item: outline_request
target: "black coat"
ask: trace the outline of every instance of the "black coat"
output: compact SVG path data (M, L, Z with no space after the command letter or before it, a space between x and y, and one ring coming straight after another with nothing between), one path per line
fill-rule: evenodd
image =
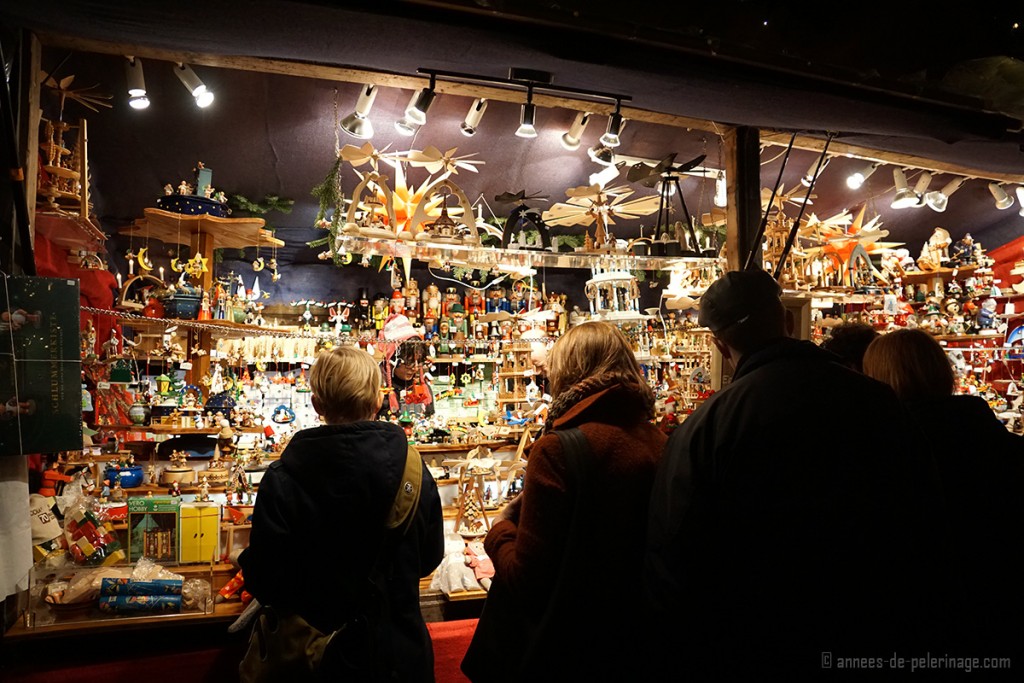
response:
M772 671L792 674L821 672L821 652L871 657L877 647L898 649L906 637L926 637L916 628L925 616L929 541L942 536L936 519L941 503L933 462L917 445L905 412L890 387L839 365L836 357L808 342L784 339L742 358L731 384L711 397L677 428L666 447L652 495L648 539L647 588L662 645L680 671L700 669L707 675Z
M392 505L406 461L407 439L402 429L390 423L369 421L319 427L300 431L292 439L279 460L271 465L260 483L254 511L250 544L240 557L246 588L263 604L298 613L325 633L339 628L354 610L385 534L384 520ZM430 638L420 611L419 579L434 570L442 558L444 545L442 512L436 484L424 466L420 502L410 529L383 558L390 606L390 622L380 628L381 666L393 670L401 681L433 681L433 656Z
M950 510L952 559L959 583L957 594L962 597L961 628L957 644L964 652L1020 658L1024 653L1019 623L1024 606L1024 458L1024 437L1011 433L1001 424L985 401L978 397L961 395L907 403L907 407L933 449Z

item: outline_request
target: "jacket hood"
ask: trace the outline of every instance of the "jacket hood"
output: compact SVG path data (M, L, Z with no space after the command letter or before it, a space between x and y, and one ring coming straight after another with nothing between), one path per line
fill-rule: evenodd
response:
M289 443L279 462L279 466L305 490L314 496L321 493L331 497L365 497L370 500L386 499L389 506L393 498L404 467L408 443L406 435L400 427L391 423L379 421L361 421L336 425L327 425L299 431Z
M603 422L611 424L634 421L637 413L646 413L647 408L644 397L622 384L615 384L582 398L563 414L555 419L552 426L556 429L569 428L585 422Z

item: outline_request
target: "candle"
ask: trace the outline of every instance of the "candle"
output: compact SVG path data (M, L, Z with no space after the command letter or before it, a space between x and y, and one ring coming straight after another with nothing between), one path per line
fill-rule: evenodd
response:
M163 280L164 280L164 267L160 266L159 269L160 279Z
M119 271L117 274L116 272L116 278L118 286L118 290L122 288L122 277Z

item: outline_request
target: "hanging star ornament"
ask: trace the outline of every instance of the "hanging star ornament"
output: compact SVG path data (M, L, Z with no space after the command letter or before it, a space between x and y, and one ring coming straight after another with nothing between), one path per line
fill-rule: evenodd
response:
M191 278L199 278L201 274L209 271L208 266L208 258L206 258L201 254L198 253L185 264L185 271Z

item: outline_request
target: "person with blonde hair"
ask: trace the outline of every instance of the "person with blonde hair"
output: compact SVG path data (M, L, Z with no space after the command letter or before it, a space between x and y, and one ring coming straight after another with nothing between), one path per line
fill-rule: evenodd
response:
M1024 437L1009 432L982 397L954 394L956 379L946 352L933 336L919 329L901 329L881 336L869 345L863 359L864 373L893 387L934 453L939 477L947 499L951 527L948 541L959 586L957 592L963 613L959 620L958 644L964 652L985 652L993 656L1012 656L1018 662L1024 655L1018 620L1024 609L1024 590L1020 578L1024 573L1024 553L1018 541L1024 530Z
M461 667L471 681L520 680L629 680L634 671L642 631L641 604L632 590L641 579L646 505L666 437L652 425L654 396L622 331L606 322L588 322L569 329L552 347L547 357L547 373L553 399L542 433L529 452L523 492L502 510L483 543L496 571L478 627ZM572 467L558 433L578 428L585 439L581 456ZM601 619L592 618L598 600Z
M326 424L296 432L279 459L271 464L258 486L249 545L239 559L246 587L261 604L281 613L296 613L324 633L331 633L365 610L380 608L380 618L369 620L373 652L365 652L379 680L434 681L433 650L419 606L419 579L433 572L443 556L443 520L437 486L425 466L422 470L419 501L407 528L388 530L386 523L404 474L409 446L404 431L393 423L374 421L382 401L380 369L371 355L355 346L340 346L319 354L309 374L313 406ZM330 656L334 641L323 658L322 679L344 678L337 656ZM367 606L367 595L377 595L376 604Z

